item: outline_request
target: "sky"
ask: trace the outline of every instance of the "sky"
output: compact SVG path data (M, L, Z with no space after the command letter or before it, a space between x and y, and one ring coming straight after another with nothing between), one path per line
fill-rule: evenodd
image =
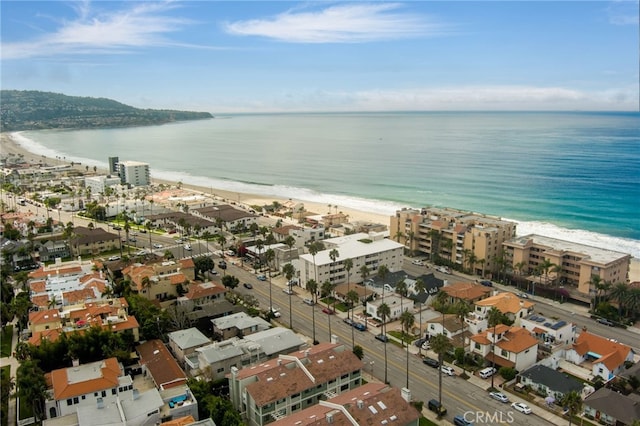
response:
M560 110L639 111L639 0L591 1L318 1L302 2L270 1L5 1L1 1L1 84L3 89L51 91L76 96L105 97L139 108L185 109L215 113L270 112L453 110Z

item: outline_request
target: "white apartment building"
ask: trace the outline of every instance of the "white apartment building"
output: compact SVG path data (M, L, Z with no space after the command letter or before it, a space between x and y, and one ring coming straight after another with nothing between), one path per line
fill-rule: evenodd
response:
M327 280L335 284L343 283L349 281L353 283L361 282L360 269L365 265L373 275L380 265L384 265L392 272L400 271L402 267L404 246L392 240L384 238L379 234L358 233L346 236L323 240L326 249L313 256L308 253L300 256L300 286L305 287L307 280L314 279L320 284ZM344 267L345 259L351 259L353 265L349 274ZM333 249L337 250L339 255L334 262L329 255Z
M122 184L128 184L132 186L146 186L151 183L150 178L149 164L135 161L126 161L118 163L120 180Z
M92 195L104 194L107 188L121 184L120 178L116 176L92 176L85 178L85 188L89 189Z

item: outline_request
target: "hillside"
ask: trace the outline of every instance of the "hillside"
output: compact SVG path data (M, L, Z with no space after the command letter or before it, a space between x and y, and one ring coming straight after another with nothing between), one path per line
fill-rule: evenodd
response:
M139 109L105 98L79 97L47 92L31 91L0 90L0 103L1 131L9 131L51 129L96 128L141 126L162 124L171 122L214 118L210 113L168 110Z

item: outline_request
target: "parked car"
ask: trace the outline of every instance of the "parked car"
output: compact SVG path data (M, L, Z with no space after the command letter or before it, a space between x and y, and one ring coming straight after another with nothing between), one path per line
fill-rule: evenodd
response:
M267 279L265 275L259 275L258 274L257 279L261 281L266 281Z
M242 284L244 285L243 286L247 289L253 289L253 288L252 284L246 282Z
M424 266L424 262L421 260L413 260L412 263L414 265L420 266Z
M463 415L457 415L455 416L454 417L453 422L455 426L473 426L473 423L470 422L465 419Z
M108 259L108 261L115 261L120 260L120 256L114 255L115 256L110 256Z
M508 397L504 394L500 392L490 392L489 394L492 398L504 403L510 402L509 401Z
M154 243L153 246L154 249L159 249L163 248L163 245L159 243Z
M225 270L227 267L227 265L225 261L224 260L220 260L218 264L219 268Z
M449 268L445 266L439 266L435 268L437 269L436 270L442 273L447 274L451 274L451 272Z
M328 308L324 308L323 307L322 312L328 315L333 315L335 313L332 309Z
M190 244L185 244L184 247L185 250L190 251L192 250L192 248Z
M353 327L360 331L365 331L367 330L367 326L365 324L357 322L356 321L353 325Z
M420 338L414 342L414 345L419 348L427 341L426 338Z
M447 412L446 408L437 400L435 399L431 399L428 403L428 408L429 410L434 412L440 416L444 416Z
M349 319L348 317L343 319L343 322L349 325L350 326L351 326L355 323L354 322L350 317Z
M439 363L438 361L432 358L426 357L423 359L423 363L429 366L434 368L438 368L440 364Z
M480 284L487 287L493 287L493 283L491 281L487 280L483 280L479 281Z
M375 339L379 340L383 342L388 342L389 338L384 334L379 334L375 336Z
M614 323L607 319L603 318L598 318L596 321L601 324L606 325L612 327L614 326Z
M519 293L518 296L523 299L528 299L529 297L529 295L525 293Z
M520 402L515 402L511 404L511 407L518 411L523 413L526 414L531 414L532 410L531 409L527 404Z
M306 298L302 300L304 301L303 302L308 305L311 306L313 306L315 304L313 300L314 299Z
M286 294L289 295L293 295L295 294L293 290L292 290L288 287L284 287L282 291Z
M430 348L430 342L427 340L425 340L421 346L421 349L424 350L429 350Z
M280 311L276 308L271 308L271 311L274 317L277 318L281 317L281 315Z
M451 376L455 376L455 372L452 367L443 365L442 367L441 365L441 371L445 374Z
M485 379L491 376L497 372L496 368L492 367L489 367L485 368L479 372L479 376L484 379Z

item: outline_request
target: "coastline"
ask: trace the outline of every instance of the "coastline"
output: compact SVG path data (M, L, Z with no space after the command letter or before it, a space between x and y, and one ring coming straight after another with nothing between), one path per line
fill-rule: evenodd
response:
M373 212L359 210L336 204L326 204L305 200L240 192L236 192L215 188L204 187L190 184L182 183L182 189L201 194L215 194L215 197L229 203L234 202L250 206L259 206L268 205L274 202L283 203L290 201L297 203L302 203L307 211L319 214L335 213L335 209L349 216L349 221L359 221L376 223L389 224L390 216ZM59 159L54 159L27 150L14 140L11 133L3 132L0 135L1 140L0 145L2 155L14 154L22 156L26 162L36 165L41 161L59 164L63 163L70 164L70 162ZM640 281L640 258L631 257L629 276L631 282ZM163 184L175 187L177 182L160 178L152 177L152 182L156 185ZM85 164L74 164L74 168L80 171L85 171ZM105 168L98 168L97 173L109 173Z

